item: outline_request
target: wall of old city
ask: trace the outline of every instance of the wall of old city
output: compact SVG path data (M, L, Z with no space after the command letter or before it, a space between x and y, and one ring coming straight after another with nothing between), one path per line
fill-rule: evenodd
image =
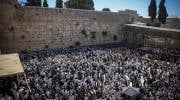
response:
M52 49L63 48L68 48L80 46L93 45L121 42L127 41L128 43L139 44L143 45L148 43L148 45L159 47L166 47L176 49L180 49L179 44L180 46L179 30L175 31L170 30L166 29L147 28L136 26L137 27L125 25L139 20L140 20L138 16L137 12L130 10L115 12L108 12L85 10L61 9L52 8L32 7L25 7L21 6L14 0L0 0L0 49L2 53L8 53L26 51L35 51ZM144 35L141 34L148 34L149 39L144 39ZM162 37L166 36L166 38L159 38L159 36ZM166 35L163 33L170 34L172 35Z
M130 23L135 19L129 13L131 12L108 12L96 11L84 10L62 9L51 8L33 7L23 7L19 5L13 0L0 0L0 18L1 20L0 25L3 26L0 30L1 34L0 35L0 48L3 53L15 52L26 51L34 51L51 49L62 48L74 47L78 46L91 45L103 44L108 43L121 42L123 37L122 33L122 29L126 23Z
M144 46L157 47L164 48L175 49L180 50L180 30L176 29L165 28L153 27L141 25L133 24L125 24L127 25L123 28L123 32L124 36L123 40L131 44L141 45Z
M165 28L179 29L180 29L180 18L167 18L166 23L166 24L160 26L160 27ZM150 23L151 21L151 19L149 18L139 18L138 20L143 23L145 23L146 26L146 23ZM153 21L156 23L158 23L159 22L157 18L156 20Z

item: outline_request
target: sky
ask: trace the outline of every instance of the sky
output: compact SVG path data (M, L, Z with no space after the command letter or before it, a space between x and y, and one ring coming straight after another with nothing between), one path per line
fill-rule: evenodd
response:
M118 12L120 10L130 9L131 10L136 10L140 16L147 17L148 17L148 7L150 3L150 0L93 0L94 2L95 11L96 10L102 10L104 8L111 8L109 9L113 12ZM166 0L166 5L165 3L169 16L170 17L176 17L180 18L180 0ZM47 0L49 5L49 7L54 8L55 6L55 1L57 0ZM157 8L160 2L160 0L156 0L157 2ZM63 0L64 2L68 0ZM18 0L21 1L23 0Z

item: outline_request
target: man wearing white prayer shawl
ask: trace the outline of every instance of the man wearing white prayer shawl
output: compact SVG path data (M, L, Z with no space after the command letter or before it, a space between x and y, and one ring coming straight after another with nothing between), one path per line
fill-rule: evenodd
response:
M75 100L75 96L74 95L70 95L69 100Z
M130 78L126 75L124 75L125 78L127 82L127 86L128 86L130 82Z
M88 95L86 94L84 98L84 100L88 100Z
M129 85L130 86L132 87L133 86L131 81Z
M106 80L106 77L104 73L103 76L103 84Z
M142 75L141 78L141 86L144 87L144 79Z

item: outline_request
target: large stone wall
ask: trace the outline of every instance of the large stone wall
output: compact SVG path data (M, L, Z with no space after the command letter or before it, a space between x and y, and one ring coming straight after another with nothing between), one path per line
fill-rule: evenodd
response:
M34 51L51 49L62 48L73 47L77 46L92 45L108 43L119 42L123 41L122 29L126 23L130 23L133 19L132 16L127 13L123 12L115 13L117 12L105 12L97 11L83 10L63 9L32 7L22 7L12 0L0 0L0 18L1 20L0 25L3 26L0 30L0 48L3 53L18 52L26 50L27 51Z
M176 29L180 29L180 18L167 18L166 22L167 23L163 25L163 24L159 27L163 28L169 28ZM145 23L150 23L151 21L151 19L149 18L139 18L138 20L141 22L147 24ZM158 19L155 19L154 22L157 23L159 22Z
M61 9L50 8L32 7L23 7L18 4L15 0L0 0L0 49L2 53L8 53L26 51L33 51L63 48L75 47L80 46L93 45L126 41L129 43L144 45L145 44L158 47L166 47L176 49L180 49L180 41L179 34L180 34L179 30L175 31L169 30L167 29L143 27L139 26L126 25L127 23L131 23L139 20L138 14L130 10L117 12L106 12L86 10ZM144 37L148 37L150 39L145 39ZM156 45L160 43L162 45Z
M180 50L180 30L175 29L163 28L153 27L140 25L134 24L125 24L127 25L123 28L123 32L124 36L123 40L131 44L143 45L146 46L159 47L164 48L175 49Z

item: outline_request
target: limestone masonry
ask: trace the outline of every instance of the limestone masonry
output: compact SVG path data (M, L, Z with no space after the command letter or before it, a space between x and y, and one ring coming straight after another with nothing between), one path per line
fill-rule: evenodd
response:
M52 8L30 7L25 7L21 6L13 0L0 0L0 49L2 53L6 53L26 51L34 51L51 49L62 48L75 47L79 46L92 45L109 43L120 42L124 40L123 28L127 26L125 24L133 23L131 22L138 20L138 15L132 11L109 12L96 11L86 10L61 9Z

